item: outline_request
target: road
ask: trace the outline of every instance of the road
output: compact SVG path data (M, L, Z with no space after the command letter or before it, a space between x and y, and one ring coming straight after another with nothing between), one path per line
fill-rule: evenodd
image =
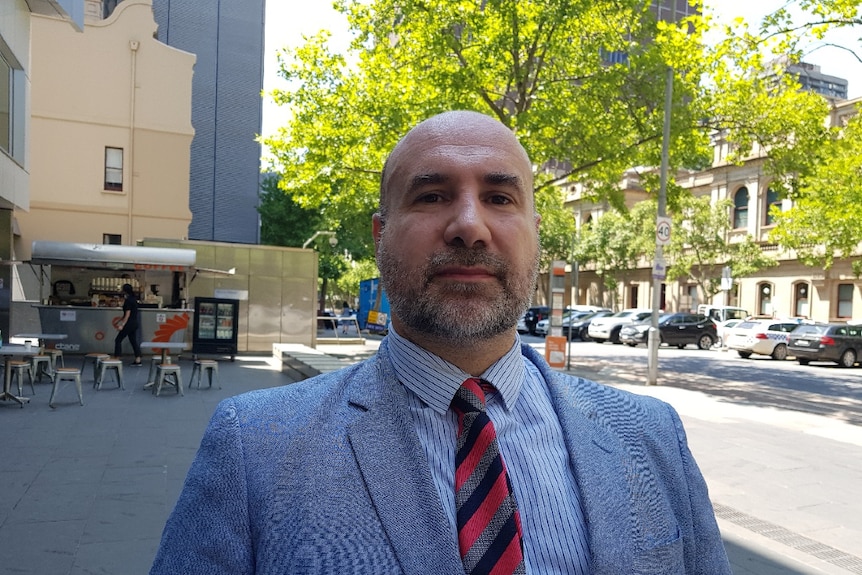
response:
M825 363L802 366L793 360L777 361L767 356L754 356L744 360L734 352L715 349L703 351L690 346L683 350L664 346L659 349L658 384L706 393L711 396L747 404L828 416L862 427L862 366L848 369ZM572 369L576 371L579 365L585 365L594 371L599 369L635 383L645 383L647 375L648 349L644 346L632 347L607 343L573 341L571 345ZM543 349L543 338L522 335L524 341Z
M742 360L735 352L661 347L659 351L659 386L645 386L648 350L642 347L573 341L571 372L636 393L653 395L673 405L684 422L690 446L709 485L710 494L735 575L831 575L862 574L862 499L858 497L862 476L862 368L845 369L825 364L802 366L791 360L777 362L767 357ZM539 349L545 348L541 338L521 337Z

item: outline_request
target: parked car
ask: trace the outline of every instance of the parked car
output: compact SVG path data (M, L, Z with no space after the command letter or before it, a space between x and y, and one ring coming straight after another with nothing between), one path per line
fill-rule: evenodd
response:
M613 315L613 311L604 308L573 319L569 324L563 326L563 335L568 337L571 331L571 339L577 338L583 341L589 341L588 329L591 322L596 319Z
M745 320L739 319L732 319L722 323L716 322L718 341L716 345L726 349L727 338L732 328Z
M795 356L800 364L805 365L812 361L822 361L838 363L842 367L853 367L862 357L862 326L845 324L803 323L796 328L790 335L788 349L789 354Z
M726 332L726 345L728 349L737 351L738 355L743 358L748 358L753 354L768 355L777 360L784 360L788 355L787 343L789 334L800 325L800 320L744 320Z
M700 349L705 350L710 349L717 338L716 324L704 314L695 314L684 312L661 314L658 319L658 327L660 342L669 345L675 345L681 349L690 344L696 345ZM648 335L652 317L648 317L638 322L622 326L619 333L619 341L634 346L648 343Z
M619 343L619 333L622 326L636 322L648 317L652 314L652 310L644 308L628 308L609 316L594 319L590 324L588 328L588 336L595 341L599 343L603 343L608 340L614 343Z
M550 308L547 306L535 306L529 308L525 314L524 317L525 324L527 328L527 334L536 335L536 326L538 322L550 316Z
M522 316L519 320L517 324L517 332L520 334L526 334L529 332L529 328L528 328L524 317Z
M567 336L570 324L573 321L577 322L580 319L586 316L595 313L595 310L584 310L577 308L570 308L563 312L561 322L562 335ZM536 335L547 336L550 330L550 317L539 321L536 326L535 331ZM594 307L592 306L582 306L585 307Z

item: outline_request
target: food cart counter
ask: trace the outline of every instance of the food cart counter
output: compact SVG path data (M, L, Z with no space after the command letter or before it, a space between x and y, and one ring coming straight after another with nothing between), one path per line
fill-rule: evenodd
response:
M57 333L68 334L66 339L53 342L46 342L47 347L61 349L67 354L82 354L97 352L112 354L114 349L114 340L118 332L117 326L123 317L123 308L37 305L42 329L46 333ZM193 315L193 309L141 308L138 341L165 341L186 342L191 349L191 319ZM131 349L124 342L124 349Z
M50 266L48 274L41 273L40 278L49 277L49 291L42 285L41 304L37 304L42 332L67 334L68 338L53 345L67 353L112 352L118 324L123 316L121 288L124 283L132 285L140 306L139 341L182 341L191 343L190 322L193 312L186 304L186 274L195 262L196 251L188 249L35 241L32 248L31 265Z

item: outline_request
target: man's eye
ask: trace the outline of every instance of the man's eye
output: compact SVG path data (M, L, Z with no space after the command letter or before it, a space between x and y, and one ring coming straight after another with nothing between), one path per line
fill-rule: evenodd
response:
M436 203L440 201L441 197L439 194L433 193L427 193L422 195L417 199L421 203Z
M510 204L511 200L508 196L500 195L495 195L491 197L491 203L498 205L503 205Z

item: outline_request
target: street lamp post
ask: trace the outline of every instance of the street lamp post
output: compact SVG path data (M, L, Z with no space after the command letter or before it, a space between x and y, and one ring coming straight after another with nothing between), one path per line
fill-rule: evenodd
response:
M310 243L318 237L324 235L329 237L329 242L332 247L336 246L338 242L335 231L316 231L313 236L306 240L302 246L303 249L307 248Z

